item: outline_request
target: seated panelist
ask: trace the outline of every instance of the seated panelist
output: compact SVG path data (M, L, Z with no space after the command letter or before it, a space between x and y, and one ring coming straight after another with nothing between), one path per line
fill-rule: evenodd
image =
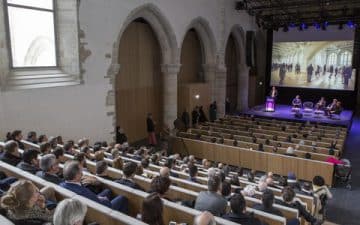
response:
M292 104L293 108L301 108L302 102L299 95L295 95L297 96L292 100Z

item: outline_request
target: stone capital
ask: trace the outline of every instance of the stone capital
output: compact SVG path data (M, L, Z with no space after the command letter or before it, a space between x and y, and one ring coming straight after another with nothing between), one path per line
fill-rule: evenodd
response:
M176 75L180 72L181 64L163 64L162 66L161 64L161 69L162 73L166 74L167 75L171 75L169 74Z
M203 65L203 69L205 73L212 72L216 72L217 68L218 67L214 64L203 64L202 67Z

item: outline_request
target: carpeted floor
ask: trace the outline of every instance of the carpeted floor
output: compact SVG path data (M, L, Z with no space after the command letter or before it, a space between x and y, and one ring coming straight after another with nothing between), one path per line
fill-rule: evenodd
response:
M336 187L331 189L334 196L334 198L328 202L327 220L334 223L342 225L360 225L360 116L354 117L352 126L345 144L345 153L344 157L350 160L352 164L352 190L349 190L343 187Z

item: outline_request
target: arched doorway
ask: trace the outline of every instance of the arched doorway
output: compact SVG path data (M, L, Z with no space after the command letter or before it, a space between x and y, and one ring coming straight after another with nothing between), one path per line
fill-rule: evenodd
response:
M146 126L146 117L148 112L153 113L153 118L157 123L157 129L162 128L162 93L163 91L161 67L161 58L162 58L160 45L152 28L144 19L137 19L128 25L120 38L118 61L121 66L119 73L116 77L116 124L124 129L130 142L141 140L147 137Z
M237 48L235 41L234 36L231 34L228 39L225 52L226 77L226 98L229 99L230 103L230 107L229 111L232 112L236 111L237 107L238 97L238 74L239 76L238 69L239 61L238 57Z
M199 37L197 33L194 29L190 29L187 33L184 39L182 44L180 61L181 63L181 67L180 72L178 76L178 116L185 110L186 106L184 102L185 94L182 88L182 86L187 84L192 83L204 82L203 61L203 56L202 45ZM192 109L187 109L188 112L191 112Z

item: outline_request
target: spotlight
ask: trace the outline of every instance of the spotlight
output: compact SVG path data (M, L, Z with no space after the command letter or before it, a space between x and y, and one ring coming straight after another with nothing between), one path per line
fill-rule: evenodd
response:
M302 29L306 30L307 28L308 30L308 25L305 23L301 23L301 25L300 25Z
M283 30L283 32L288 32L289 29L287 25L284 25Z
M320 24L316 22L315 21L314 26L318 31L321 27Z
M354 22L350 20L347 22L347 26L351 29L353 29L355 26Z

